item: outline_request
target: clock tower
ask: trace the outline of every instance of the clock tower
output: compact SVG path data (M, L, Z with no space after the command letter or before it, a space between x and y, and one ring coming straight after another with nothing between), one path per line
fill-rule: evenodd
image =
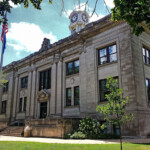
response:
M88 22L89 24L89 16L87 12L85 11L74 11L70 14L69 18L70 20L70 24L69 28L71 32L71 34L76 33L74 32L78 32L85 27Z

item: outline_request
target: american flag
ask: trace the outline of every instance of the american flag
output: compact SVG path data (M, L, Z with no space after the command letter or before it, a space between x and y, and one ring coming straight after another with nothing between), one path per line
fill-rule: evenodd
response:
M3 43L3 39L5 35L8 31L8 27L6 23L5 25L2 25L2 29L1 40Z
M2 29L1 40L3 44L2 51L2 53L3 55L6 47L6 33L8 32L8 28L7 24L4 23L2 26ZM7 14L7 13L6 11L5 18L6 20Z

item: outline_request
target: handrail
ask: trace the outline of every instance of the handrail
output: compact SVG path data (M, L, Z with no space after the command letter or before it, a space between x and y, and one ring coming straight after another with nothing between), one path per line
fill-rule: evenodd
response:
M5 127L1 129L0 128L0 132L4 131L5 129L12 125L16 123L18 123L17 126L19 126L19 121L15 121L11 123Z

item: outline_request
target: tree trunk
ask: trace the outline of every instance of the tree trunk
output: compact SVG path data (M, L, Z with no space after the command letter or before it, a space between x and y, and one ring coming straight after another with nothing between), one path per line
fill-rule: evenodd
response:
M121 125L119 125L120 135L120 150L124 150L122 148L122 134L121 129Z

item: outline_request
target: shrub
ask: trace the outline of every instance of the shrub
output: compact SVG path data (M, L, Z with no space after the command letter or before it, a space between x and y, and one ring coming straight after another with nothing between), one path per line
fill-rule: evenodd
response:
M68 133L64 135L64 139L70 139L71 135L71 133Z
M80 131L87 136L86 137L86 138L93 139L97 139L99 134L101 133L100 123L96 120L91 118L85 117L87 118L85 118L81 120L80 119L79 130Z
M80 132L76 132L69 137L72 139L85 139L86 137L86 135L79 131Z

